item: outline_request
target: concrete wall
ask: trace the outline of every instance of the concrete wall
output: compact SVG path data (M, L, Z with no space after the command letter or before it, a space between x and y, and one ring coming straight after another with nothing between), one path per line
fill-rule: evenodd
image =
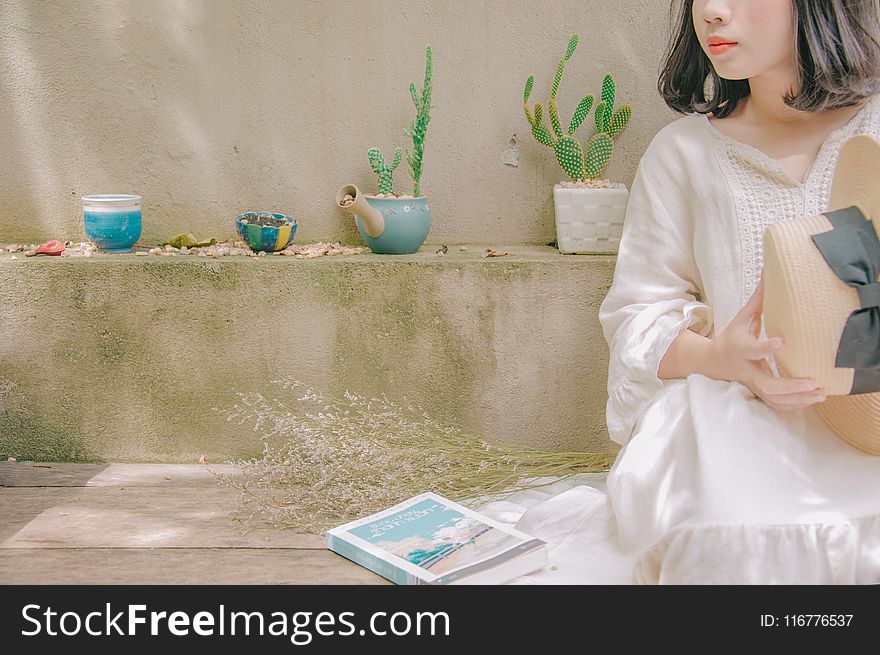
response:
M613 452L604 422L608 352L596 315L611 282L614 256L561 256L552 248L519 246L506 257L483 259L475 248L438 256L428 249L414 255L327 257L304 261L289 257L233 258L103 256L90 258L0 256L0 455L54 461L153 461L194 463L203 453L212 461L259 455L262 446L253 424L227 421L242 392L290 402L292 394L272 382L290 377L339 398L345 390L402 401L405 396L444 424L459 425L497 441L554 450ZM271 428L276 413L263 415Z
M635 115L620 139L606 175L629 185L643 149L658 130L675 117L656 95L657 72L668 29L668 3L606 0L262 0L86 0L82 2L3 0L0 8L0 242L82 239L80 195L136 192L144 196L144 245L188 229L199 238L230 236L233 216L244 210L279 210L301 219L297 240L360 242L352 220L336 209L331 199L340 184L351 181L371 191L376 187L365 153L374 144L387 153L408 144L401 132L415 113L407 90L411 80L421 86L426 42L434 47L434 110L428 132L422 190L430 196L434 222L428 243L546 243L554 238L551 186L563 177L550 150L534 142L521 108L523 84L530 72L536 75L535 99L546 101L554 69L573 31L583 39L568 67L558 96L564 120L585 92L598 93L604 72L616 74L619 101L632 103ZM500 158L515 133L520 158L517 168L503 164ZM411 184L403 162L394 177L403 191ZM578 134L583 141L592 133L587 124Z

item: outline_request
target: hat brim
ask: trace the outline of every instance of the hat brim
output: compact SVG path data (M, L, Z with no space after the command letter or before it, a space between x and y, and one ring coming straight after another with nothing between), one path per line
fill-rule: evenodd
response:
M880 232L880 187L876 177L880 170L880 142L869 135L862 134L848 139L840 149L832 184L828 211L835 211L854 205L858 206L867 217L874 222L876 229Z
M880 393L843 396L829 396L826 401L814 405L815 409L833 432L851 445L861 450L874 455L880 455Z
M880 170L880 142L869 135L857 135L847 140L840 149L832 184L828 211L834 211L855 205L873 222L876 229L880 235L880 186L875 178ZM880 393L842 396L831 396L825 401L814 406L829 427L843 439L855 447L875 455L880 455Z

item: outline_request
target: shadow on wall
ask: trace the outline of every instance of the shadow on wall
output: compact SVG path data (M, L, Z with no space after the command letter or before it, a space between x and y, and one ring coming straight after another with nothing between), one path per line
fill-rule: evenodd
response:
M204 127L204 107L186 106L184 96L162 87L181 79L197 88L204 84L203 72L215 67L205 45L209 32L195 39L192 26L205 23L204 6L196 3L152 3L140 5L97 3L79 8L16 0L6 0L7 24L0 47L11 88L6 99L17 129L9 131L11 159L28 168L28 184L16 189L14 213L29 218L15 238L57 236L85 239L80 196L92 193L136 192L143 187L151 188L145 199L147 206L162 202L172 211L184 208L174 204L175 193L152 180L158 174L150 168L161 162L182 172L182 187L197 188L207 198L218 198L221 181ZM74 112L70 128L62 131L42 103L67 106ZM71 67L71 82L59 84L57 69ZM42 31L40 25L66 25L63 30ZM60 53L76 53L76 61L58 58ZM162 19L142 15L163 13ZM63 207L63 217L56 216L59 205ZM164 56L171 52L170 65Z
M423 48L430 42L436 53L435 106L427 148L424 185L437 218L427 242L547 243L555 233L550 189L558 177L552 157L530 139L521 106L522 82L530 73L555 66L560 36L583 24L592 62L570 89L594 88L607 68L619 73L627 91L620 94L637 105L642 116L652 116L647 98L657 106L655 65L661 46L654 19L667 13L666 7L634 6L621 13L597 13L590 3L568 0L538 3L561 20L536 21L532 2L391 0L369 3L318 2L174 1L135 2L119 0L84 5L5 0L0 17L0 140L7 144L8 155L0 165L0 241L83 237L80 196L95 193L138 193L144 197L144 243L156 243L184 230L221 239L232 234L232 217L246 210L275 210L303 219L297 239L360 243L354 223L334 206L332 195L339 184L349 181L370 192L376 185L367 165L366 150L374 145L390 152L407 142L401 133L413 115L406 85L421 78ZM642 145L667 118L657 113L629 136L621 161L611 173L629 183ZM522 155L518 167L504 164L501 157L513 133L518 135ZM522 56L524 43L534 55ZM353 39L350 26L361 26Z

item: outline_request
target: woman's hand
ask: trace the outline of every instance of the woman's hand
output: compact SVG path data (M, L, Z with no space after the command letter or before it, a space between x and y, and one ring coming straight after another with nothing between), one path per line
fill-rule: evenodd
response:
M713 340L713 347L724 379L740 382L772 408L778 411L790 411L800 409L825 400L825 393L813 380L800 378L776 378L765 358L785 346L781 337L760 341L760 321L763 305L764 278L762 273L760 281L753 295L741 309L723 332Z

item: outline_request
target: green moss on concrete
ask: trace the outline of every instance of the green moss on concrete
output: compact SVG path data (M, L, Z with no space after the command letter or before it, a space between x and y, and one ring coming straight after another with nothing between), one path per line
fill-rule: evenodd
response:
M566 258L546 249L518 249L507 258L481 259L478 246L439 257L431 251L395 257L367 255L303 260L288 257L224 258L114 256L105 258L0 261L0 300L6 311L0 342L5 344L3 373L21 385L21 408L0 418L0 450L38 459L194 462L203 453L211 461L259 455L262 442L250 427L229 422L221 408L235 402L235 391L273 394L272 381L287 375L337 395L346 390L411 400L441 420L508 441L553 447L578 447L566 440L603 409L598 396L590 409L556 406L555 391L542 390L542 380L526 375L583 360L596 369L572 380L579 395L586 375L593 390L604 389L603 355L595 313L613 272L613 258ZM548 308L584 327L574 341L542 317ZM604 426L598 424L584 430L595 443L603 440ZM512 341L522 323L533 327L521 345ZM512 410L536 427L526 432L509 416ZM553 348L560 339L566 342L558 353Z
M151 279L181 289L196 287L209 283L218 290L233 291L240 288L243 273L249 279L251 271L245 271L244 266L254 267L255 263L250 261L250 258L242 256L228 257L224 260L220 258L202 257L194 255L160 256L152 255L143 259L142 269L145 275Z
M94 443L90 443L80 429L81 414L78 405L70 395L63 393L54 394L54 399L57 404L53 411L34 405L31 398L25 397L19 385L9 378L0 378L0 458L14 457L21 461L26 460L60 462L100 462L102 457L94 449Z
M324 302L343 307L346 312L337 319L334 339L332 379L337 381L333 393L340 394L347 389L363 393L386 394L393 399L400 400L422 385L430 388L430 394L419 403L434 415L448 421L463 422L474 387L493 370L492 358L461 335L449 321L446 307L440 302L439 271L412 261L396 261L362 265L340 265L311 272L311 276L317 280ZM479 320L490 329L495 316L485 315Z
M357 268L364 269L364 265L359 266L346 262L327 262L322 264L316 263L306 263L305 269L307 277L321 292L325 301L343 307L351 307L357 300L356 296L363 292L362 288L355 289L359 274ZM367 265L371 272L376 272L375 267Z
M479 273L484 280L489 284L502 284L506 282L525 282L531 280L535 270L534 264L520 263L504 264L494 262L478 268Z

